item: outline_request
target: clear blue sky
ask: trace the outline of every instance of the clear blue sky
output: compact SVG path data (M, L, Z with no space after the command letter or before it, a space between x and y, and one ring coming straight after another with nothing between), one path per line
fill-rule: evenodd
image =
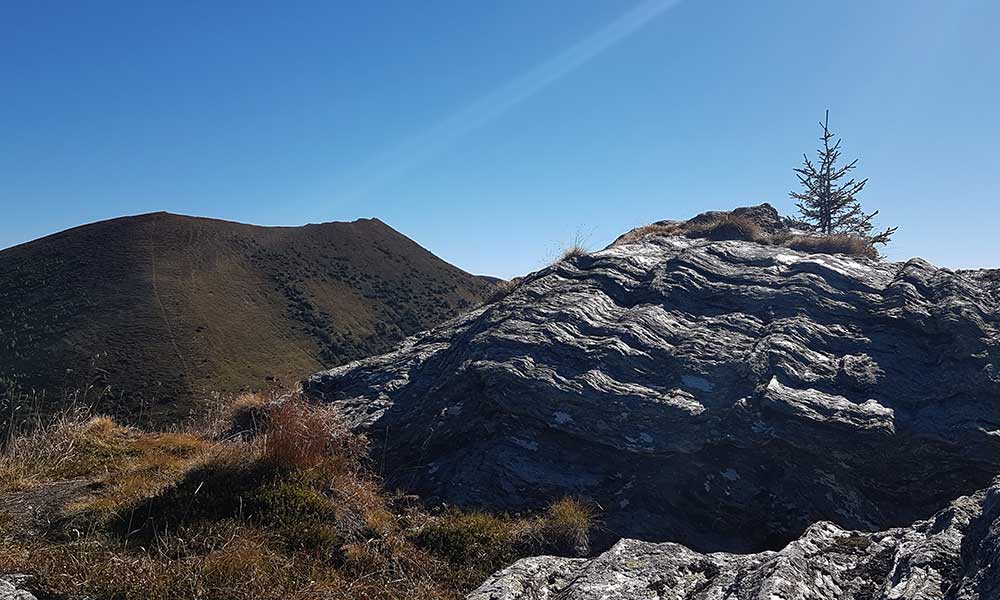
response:
M893 259L918 255L951 267L1000 266L1000 45L997 40L1000 5L996 0L799 2L582 0L226 2L43 1L0 4L0 248L85 222L157 209L276 226L377 216L447 260L473 272L509 277L535 269L579 232L596 248L633 225L766 200L789 212L794 166L817 145L817 122L828 107L848 157L861 157L859 175L872 178L861 199L901 229L888 253Z

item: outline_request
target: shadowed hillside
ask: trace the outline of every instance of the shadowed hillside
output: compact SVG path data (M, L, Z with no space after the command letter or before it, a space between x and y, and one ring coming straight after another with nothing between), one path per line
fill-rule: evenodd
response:
M228 392L300 377L315 370L386 350L404 336L433 326L481 300L494 284L446 263L378 220L286 227L263 227L162 213L109 220L75 228L0 252L0 377L16 377L21 388L45 389L51 406L67 388L102 390L106 408L135 411L139 406L150 415L177 415L189 409L193 399L210 392Z

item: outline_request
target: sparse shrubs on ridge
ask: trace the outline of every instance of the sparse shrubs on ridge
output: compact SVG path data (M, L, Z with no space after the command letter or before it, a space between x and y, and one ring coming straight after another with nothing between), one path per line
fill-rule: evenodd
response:
M707 220L694 223L688 222L673 222L649 225L634 229L618 238L613 245L634 243L651 236L657 235L707 239L718 241L733 240L748 241L764 245L781 246L808 253L841 254L878 259L879 255L869 238L847 234L796 234L786 229L773 232L766 231L752 219L743 216L723 215Z
M562 262L568 260L585 255L588 253L585 242L585 238L578 232L574 237L571 243L563 247L563 249L559 257L555 262L556 263Z

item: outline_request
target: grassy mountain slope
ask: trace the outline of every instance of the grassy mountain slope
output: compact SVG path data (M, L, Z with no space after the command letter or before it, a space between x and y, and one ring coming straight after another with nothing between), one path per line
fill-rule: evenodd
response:
M263 227L162 213L154 213L85 225L0 252L0 377L17 376L20 387L44 388L50 400L68 389L107 390L105 397L120 409L134 410L141 405L148 414L176 415L190 409L191 401L211 392L230 392L266 385L269 380L292 380L320 369L387 349L404 336L439 323L477 302L494 287L487 279L473 276L443 261L378 220L286 227Z

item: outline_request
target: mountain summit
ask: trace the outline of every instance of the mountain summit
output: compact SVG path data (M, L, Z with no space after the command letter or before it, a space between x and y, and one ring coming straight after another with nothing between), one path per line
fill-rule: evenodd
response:
M155 212L81 226L0 252L0 376L16 377L19 387L44 389L53 403L64 389L106 390L105 401L118 403L120 409L175 416L189 410L191 401L213 392L229 392L267 385L269 380L293 380L319 369L387 350L405 336L437 324L478 303L494 284L446 263L377 219L288 227L267 227Z

